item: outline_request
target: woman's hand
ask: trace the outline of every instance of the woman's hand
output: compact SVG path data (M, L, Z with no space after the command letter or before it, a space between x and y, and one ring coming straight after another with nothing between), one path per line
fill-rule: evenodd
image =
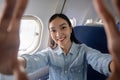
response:
M112 74L109 78L109 80L116 80L120 79L120 33L118 29L115 21L113 16L111 15L109 11L105 5L105 1L104 3L105 0L93 0L94 6L97 12L103 21L105 30L107 36L108 46L109 51L112 56L112 66L111 70ZM112 0L112 3L116 12L120 18L120 0Z
M19 80L28 80L26 74L25 75L25 70L23 68L19 63L17 57L17 55L19 47L20 40L19 39L19 31L20 21L26 7L28 1L26 0L3 0L5 1L4 3L3 10L0 17L0 73L5 74L12 74L16 75L16 79Z

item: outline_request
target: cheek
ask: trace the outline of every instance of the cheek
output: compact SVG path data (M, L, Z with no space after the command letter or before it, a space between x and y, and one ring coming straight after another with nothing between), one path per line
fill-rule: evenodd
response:
M73 32L69 31L65 34L70 38L71 37L71 33Z
M71 34L72 33L68 34L68 38L70 39L71 35Z
M55 35L53 34L51 34L51 38L55 41Z

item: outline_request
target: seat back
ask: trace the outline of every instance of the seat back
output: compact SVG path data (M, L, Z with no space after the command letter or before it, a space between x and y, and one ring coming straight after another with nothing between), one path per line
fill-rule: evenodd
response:
M105 32L103 26L75 26L74 29L75 36L80 43L84 43L90 47L91 47L100 51L103 53L108 53L107 44L107 42ZM106 80L107 77L102 74L101 74L98 72L92 69L92 68L89 64L88 67L87 80Z
M99 50L104 53L108 52L107 46L107 42L105 32L103 27L101 26L78 26L74 27L74 29L75 35L79 42L80 41L82 43L84 43L89 46L98 50Z

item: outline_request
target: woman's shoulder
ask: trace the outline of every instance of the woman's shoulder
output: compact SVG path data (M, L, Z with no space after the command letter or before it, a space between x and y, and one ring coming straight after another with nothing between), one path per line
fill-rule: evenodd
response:
M80 50L85 50L83 51L91 50L93 49L84 43L79 43L81 44L77 43L74 43L75 47L79 49Z
M81 47L89 47L84 43L77 43L73 42L74 45Z
M45 48L41 50L36 51L36 54L46 53L50 53L51 51L49 47L48 47L46 48Z

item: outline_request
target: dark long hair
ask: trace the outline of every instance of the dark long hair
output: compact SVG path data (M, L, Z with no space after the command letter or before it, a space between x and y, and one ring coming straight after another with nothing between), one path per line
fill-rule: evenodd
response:
M61 14L57 13L52 16L51 17L49 20L49 23L58 17L62 18L62 19L66 20L66 21L68 24L72 29L71 38L70 36L71 42L79 43L79 42L75 37L74 33L71 22L70 22L69 18L65 15L60 13ZM48 46L52 48L52 49L56 48L58 44L54 42L54 41L51 37L49 33L49 39ZM48 23L48 25L49 25L49 24ZM49 26L48 27L49 29Z

